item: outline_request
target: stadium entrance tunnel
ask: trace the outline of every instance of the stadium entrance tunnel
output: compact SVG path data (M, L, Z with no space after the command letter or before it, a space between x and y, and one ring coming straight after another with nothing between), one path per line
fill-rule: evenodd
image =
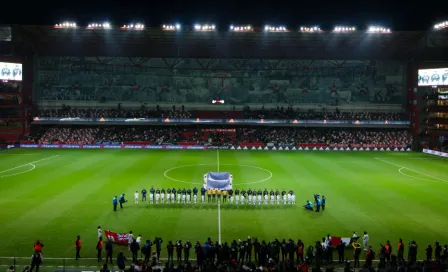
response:
M233 177L233 187L241 185L247 185L261 183L268 181L273 177L273 173L269 170L258 166L237 164L219 164L219 168L217 164L191 164L187 165L183 165L174 167L167 169L164 173L165 178L174 181L181 183L192 184L199 186L203 186L204 175L210 172L229 172Z

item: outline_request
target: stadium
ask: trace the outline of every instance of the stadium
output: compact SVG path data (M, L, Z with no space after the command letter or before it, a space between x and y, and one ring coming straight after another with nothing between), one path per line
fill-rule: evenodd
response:
M361 264L381 269L434 267L444 272L448 258L447 207L445 196L448 184L448 104L447 23L438 24L430 31L395 31L382 27L371 27L364 30L341 26L328 31L313 26L288 29L282 26L266 26L164 25L159 28L133 24L116 27L104 23L82 26L67 22L51 26L16 25L0 26L0 181L2 185L0 266L19 270L30 264L31 254L40 254L45 261L39 268L44 271L96 271L102 269L109 246L113 249L111 271L164 269L165 262L180 252L185 270L232 271L274 269L293 271L315 269L353 269L358 248ZM117 262L118 252L123 252L128 260L125 270ZM144 260L146 253L159 259L151 264ZM141 251L148 239L154 250ZM429 259L427 244L435 248ZM299 247L306 259L299 260ZM189 261L184 260L191 247ZM98 258L99 236L102 240Z

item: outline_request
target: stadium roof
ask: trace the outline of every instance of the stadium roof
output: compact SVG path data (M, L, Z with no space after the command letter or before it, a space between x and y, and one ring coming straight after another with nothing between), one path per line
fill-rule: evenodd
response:
M376 59L417 60L439 61L448 60L448 55L443 53L448 49L448 31L411 31L386 33L369 33L362 31L346 33L323 32L317 33L286 32L282 33L267 33L262 31L246 32L226 32L164 31L158 28L146 28L141 31L117 29L57 29L51 26L13 25L12 30L12 44L15 54L26 55L65 56L100 56L149 57L185 57L208 58L237 58L312 59L335 59L339 60L358 59L372 60Z

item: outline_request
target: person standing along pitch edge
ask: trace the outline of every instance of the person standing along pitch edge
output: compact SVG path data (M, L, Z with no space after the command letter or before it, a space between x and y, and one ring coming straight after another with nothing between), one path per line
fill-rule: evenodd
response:
M123 192L122 196L121 194L119 198L120 208L123 209L123 203L127 202L126 201L125 199L125 195Z
M113 206L113 210L116 211L117 211L118 200L116 195L115 197L114 195L112 202Z
M80 257L81 259L80 252L82 246L82 242L80 236L81 235L78 235L76 240L75 243L76 255L76 259L77 261Z
M110 263L111 264L113 263L112 259L113 253L113 245L111 240L108 240L106 243L105 249L106 251L106 264L109 259Z
M101 236L98 240L96 247L97 251L97 258L98 262L102 261L102 254L103 244Z
M163 242L162 238L158 237L155 237L155 239L153 242L154 246L155 244L157 256L157 261L160 262L161 247Z

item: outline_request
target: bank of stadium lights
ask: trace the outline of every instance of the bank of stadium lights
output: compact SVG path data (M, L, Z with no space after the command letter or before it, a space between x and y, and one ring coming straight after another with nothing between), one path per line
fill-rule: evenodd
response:
M315 26L311 27L300 27L300 32L308 32L310 33L321 32L321 29L319 27Z
M106 22L102 23L92 23L87 26L87 29L110 29L112 28L110 23Z
M265 31L268 32L286 32L287 30L285 26L276 26L266 25L264 28Z
M249 32L253 31L253 28L249 25L243 26L235 25L231 25L230 28L231 31L236 32Z
M54 28L55 27L56 28L77 28L77 24L73 22L64 22L60 24L55 24Z
M444 21L446 22L442 22L434 25L434 29L437 30L448 28L448 21Z
M338 26L334 28L334 32L339 32L337 33L342 32L342 33L345 32L352 32L356 31L356 28L354 27L348 27Z
M203 25L199 24L195 24L194 26L194 30L197 31L214 31L216 30L216 26L213 24L205 24Z
M166 24L162 25L162 29L166 31L172 31L179 30L181 29L181 25L180 24L168 25L164 25Z
M144 30L145 26L143 24L139 23L135 24L124 25L120 28L122 29L137 30Z
M367 32L372 33L391 33L391 30L388 28L380 27L376 26L372 26L370 27L369 27Z

